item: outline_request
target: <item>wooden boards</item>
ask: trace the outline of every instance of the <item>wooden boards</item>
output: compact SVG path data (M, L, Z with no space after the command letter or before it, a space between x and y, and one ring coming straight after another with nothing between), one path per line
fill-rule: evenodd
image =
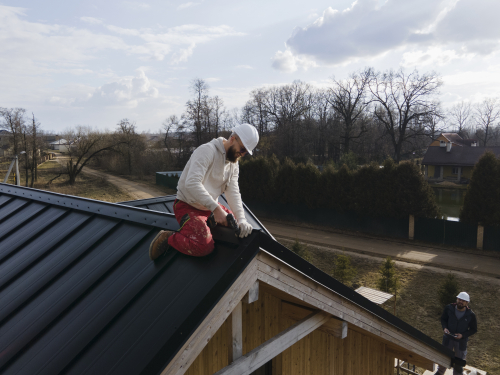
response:
M309 315L300 321L259 346L214 375L246 375L251 373L259 368L310 333L330 319L329 314L319 311Z

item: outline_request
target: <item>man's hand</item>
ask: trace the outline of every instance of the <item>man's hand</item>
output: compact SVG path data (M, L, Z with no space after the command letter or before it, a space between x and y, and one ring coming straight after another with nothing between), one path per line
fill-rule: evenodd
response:
M456 333L455 336L456 339L461 339L463 337L462 334L458 333Z
M240 234L239 237L242 238L247 237L252 231L253 227L246 221L241 221L238 225L240 230Z
M213 211L214 214L214 218L217 224L222 224L220 225L228 226L227 219L226 220L227 213L219 206Z
M450 334L450 332L446 327L444 330L445 335L446 334Z

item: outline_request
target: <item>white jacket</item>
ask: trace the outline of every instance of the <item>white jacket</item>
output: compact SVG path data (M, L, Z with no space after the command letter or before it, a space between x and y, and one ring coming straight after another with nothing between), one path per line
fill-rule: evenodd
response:
M222 193L225 193L227 201L238 222L246 221L243 208L238 184L239 168L238 162L234 163L226 161L226 154L223 142L224 138L220 137L200 146L194 151L184 169L178 182L177 199L181 200L198 209L214 211L218 205L217 200Z

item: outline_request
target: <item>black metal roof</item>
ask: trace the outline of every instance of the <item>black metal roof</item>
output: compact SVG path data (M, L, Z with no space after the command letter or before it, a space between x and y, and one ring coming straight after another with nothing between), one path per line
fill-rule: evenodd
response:
M217 249L207 257L195 258L173 251L154 262L149 261L148 246L160 228L178 229L178 225L172 214L73 197L0 183L0 374L158 374L165 367L254 257L261 248L315 280L428 345L451 357L451 351L342 284L293 253L261 231L254 231L247 239L237 240L230 229L218 228L214 235Z
M462 147L452 146L450 152L447 152L445 147L428 147L425 155L422 161L422 165L437 165L460 166L474 166L485 152L490 151L494 153L498 157L500 157L500 147Z

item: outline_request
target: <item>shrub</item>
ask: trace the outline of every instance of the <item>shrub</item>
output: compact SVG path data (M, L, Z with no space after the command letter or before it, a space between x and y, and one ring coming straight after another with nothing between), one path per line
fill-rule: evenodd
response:
M456 298L460 291L458 281L453 273L449 273L446 278L442 283L438 291L438 297L440 305L444 308L448 304L455 302Z
M307 261L310 262L312 261L312 256L306 244L301 243L297 240L296 239L290 250Z
M391 257L387 257L379 270L380 277L378 281L378 289L386 292L395 294L399 288L399 278L395 266L395 262L391 260Z
M483 225L500 226L500 163L493 153L487 151L480 159L473 169L472 175L464 199L464 203L460 213L460 220L475 225L479 223Z
M332 276L339 281L346 285L351 284L352 279L356 276L357 272L355 268L351 264L350 257L345 255L340 254L336 256L334 263L334 268L332 272Z

